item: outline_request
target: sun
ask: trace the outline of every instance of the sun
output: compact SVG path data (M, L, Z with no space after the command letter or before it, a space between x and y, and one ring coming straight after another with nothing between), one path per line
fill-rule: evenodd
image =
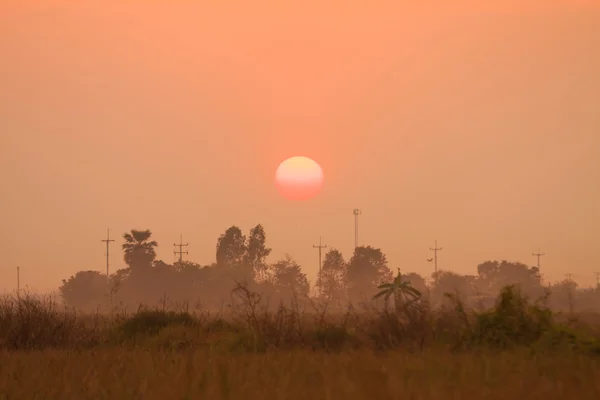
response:
M322 169L318 163L308 157L296 156L287 159L280 164L275 173L275 182L280 195L291 200L307 200L316 196L321 191L324 177Z

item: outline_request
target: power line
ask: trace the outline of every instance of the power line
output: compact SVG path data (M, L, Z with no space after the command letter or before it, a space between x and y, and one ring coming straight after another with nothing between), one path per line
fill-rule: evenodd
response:
M437 255L438 251L444 250L442 249L444 248L440 247L438 249L437 240L435 240L435 246L434 248L430 248L430 250L434 252L434 272L437 276L438 268L438 259Z
M100 241L106 243L106 274L107 286L109 282L109 246L111 242L114 242L114 240L110 239L110 229L107 229L107 238Z
M356 208L353 211L355 223L355 250L358 246L358 216L363 213L362 212L360 209Z
M175 249L174 253L175 255L179 255L179 262L181 263L183 259L183 254L189 254L188 251L182 251L182 248L185 247L189 246L189 243L185 243L185 245L182 241L182 234L180 237L180 243L178 244L174 243L175 248L176 247L179 247L179 251L176 251Z

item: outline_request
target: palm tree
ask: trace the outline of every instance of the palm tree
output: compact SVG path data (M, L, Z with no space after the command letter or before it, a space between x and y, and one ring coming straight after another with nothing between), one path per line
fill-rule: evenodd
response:
M407 304L418 300L421 296L421 292L413 287L412 287L410 282L402 279L402 275L398 267L398 273L395 279L389 283L384 283L377 287L382 290L374 296L373 299L384 297L386 304L390 296L394 295L394 300L396 312L399 312L402 304Z
M156 257L156 253L155 249L158 245L156 241L149 241L152 234L150 230L131 230L131 232L124 234L125 243L122 246L124 253L124 259L127 265L132 269L136 269L140 267L150 267Z

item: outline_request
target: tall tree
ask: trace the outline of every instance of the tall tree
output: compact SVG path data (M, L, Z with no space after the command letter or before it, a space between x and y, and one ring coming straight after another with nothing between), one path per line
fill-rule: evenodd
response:
M348 266L347 275L349 286L349 291L351 298L355 299L360 298L368 298L372 296L380 284L392 280L392 273L387 264L387 259L384 253L380 249L369 246L362 246L356 248Z
M150 241L152 234L150 230L135 230L135 229L123 235L125 242L122 246L124 253L124 259L127 265L133 270L137 270L143 268L150 268L156 257L156 253L155 249L159 244L155 241Z
M216 262L221 278L221 282L229 287L233 287L235 281L242 282L249 284L253 284L253 272L251 266L245 264L246 248L246 238L239 227L235 226L231 226L218 238L216 252Z
M298 263L290 256L286 254L284 258L271 266L272 273L271 274L270 279L279 297L285 300L289 300L292 295L308 296L310 287L306 275L302 271Z
M244 263L248 266L252 268L254 280L263 281L266 279L266 274L268 267L266 263L266 258L271 254L271 248L266 248L266 234L262 225L258 224L250 230L247 240L246 246L246 250L244 258Z
M317 279L317 285L321 293L320 294L327 300L342 300L346 294L346 284L347 264L344 259L342 253L336 249L331 249L326 253L323 264Z
M240 266L244 260L244 258L246 251L246 240L240 228L236 226L230 226L218 239L216 249L216 261L218 266L227 267L231 267Z

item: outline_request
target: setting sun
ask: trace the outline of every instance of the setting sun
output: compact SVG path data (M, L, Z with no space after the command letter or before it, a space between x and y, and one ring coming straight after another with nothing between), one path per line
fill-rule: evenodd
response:
M295 156L287 159L280 164L276 171L275 181L279 193L284 197L291 200L307 200L314 197L320 192L323 182L323 171L319 164L310 158L299 156Z

